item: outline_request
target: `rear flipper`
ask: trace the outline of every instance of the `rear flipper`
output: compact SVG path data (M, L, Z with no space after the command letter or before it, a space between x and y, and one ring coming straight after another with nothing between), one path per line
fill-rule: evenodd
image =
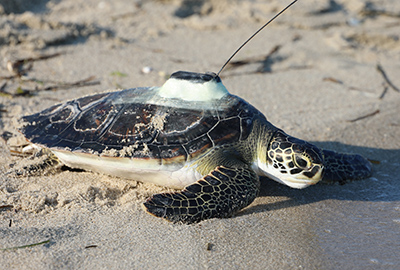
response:
M254 171L244 168L229 168L220 166L197 182L188 186L183 190L179 192L156 194L147 200L144 204L147 211L155 216L167 219L169 221L173 222L194 223L202 220L216 217L221 218L229 217L248 205L255 199L259 192L260 182L258 177Z
M49 150L47 149L42 149L39 153L40 160L35 163L25 166L21 168L14 169L8 172L7 174L14 174L17 176L36 176L45 175L47 174L55 171L62 167L62 165L58 158Z
M321 183L335 183L344 184L352 180L358 180L366 178L371 176L372 170L371 164L368 160L361 156L356 154L348 154L338 153L333 151L327 150L322 150L324 158L325 170Z

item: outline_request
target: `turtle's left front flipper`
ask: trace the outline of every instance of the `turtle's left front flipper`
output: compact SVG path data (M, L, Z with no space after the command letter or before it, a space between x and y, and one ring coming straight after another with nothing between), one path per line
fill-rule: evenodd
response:
M229 217L243 208L247 206L255 199L258 194L260 186L260 182L256 173L250 169L246 168L229 168L220 166L194 184L188 186L183 190L179 192L156 194L147 200L144 204L148 212L158 217L164 218L172 222L194 223L206 219L218 217L219 218Z
M340 153L333 151L327 150L323 150L323 155L325 167L325 171L321 183L335 183L344 184L351 180L358 180L366 178L371 176L372 170L371 163L366 159L360 155L356 154L346 154Z

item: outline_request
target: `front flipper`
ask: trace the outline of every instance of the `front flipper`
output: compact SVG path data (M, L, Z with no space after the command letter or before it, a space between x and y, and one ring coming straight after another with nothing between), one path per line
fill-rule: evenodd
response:
M147 211L155 216L167 219L169 221L173 222L194 223L202 220L216 217L221 218L229 217L243 208L249 205L258 195L260 184L259 178L255 172L246 168L229 168L220 166L194 184L187 186L183 191L169 193L155 194L144 203Z
M338 153L333 151L327 150L323 150L323 154L325 167L325 171L321 183L335 183L344 184L351 180L357 180L369 177L372 171L371 164L368 160L361 156L356 154L348 154Z

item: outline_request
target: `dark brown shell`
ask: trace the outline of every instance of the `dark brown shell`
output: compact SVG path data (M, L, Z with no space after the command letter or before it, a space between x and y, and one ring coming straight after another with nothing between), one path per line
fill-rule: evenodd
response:
M23 126L20 130L30 142L49 148L90 153L97 155L136 158L145 158L165 160L178 157L186 160L197 157L210 148L246 139L251 131L253 122L256 118L263 117L261 113L242 99L232 95L227 95L218 100L203 102L192 102L180 100L156 98L156 88L135 88L117 92L103 93L77 99L53 106L39 113L23 117Z

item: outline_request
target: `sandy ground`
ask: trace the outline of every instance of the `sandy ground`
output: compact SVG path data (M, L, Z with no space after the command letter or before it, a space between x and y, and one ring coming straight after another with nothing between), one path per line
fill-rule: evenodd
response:
M4 173L31 160L10 154L10 150L23 143L14 126L15 120L23 115L39 111L59 102L89 94L122 88L161 85L169 74L178 70L201 72L218 70L234 50L261 25L289 2L277 1L124 1L66 0L0 1L0 51L2 62L0 72L0 135L0 249L46 242L40 245L16 249L1 250L0 265L5 269L247 269L400 269L400 93L394 89L400 85L400 2L396 0L321 0L301 0L244 48L234 60L243 61L243 65L227 69L222 74L223 83L231 92L244 98L264 112L270 121L290 134L337 151L360 153L374 162L372 178L339 186L318 185L302 190L295 190L263 178L261 194L254 203L232 218L207 220L193 225L172 224L145 213L140 204L148 197L164 188L88 172L69 171L38 177L14 177ZM45 55L54 57L23 62L21 68L7 69L7 63L17 63L19 59L39 58ZM66 85L87 79L88 86Z

